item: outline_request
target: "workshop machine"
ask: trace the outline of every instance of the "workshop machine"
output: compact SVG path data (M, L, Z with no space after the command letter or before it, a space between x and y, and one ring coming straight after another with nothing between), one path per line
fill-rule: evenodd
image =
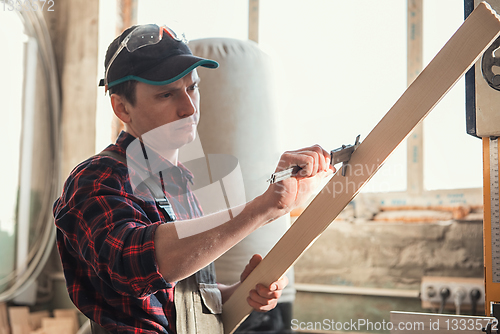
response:
M390 333L396 333L410 330L422 333L441 332L473 332L500 333L498 326L500 319L500 213L499 190L499 148L500 126L500 38L498 38L485 52L475 65L466 73L466 129L467 133L482 140L483 154L483 198L484 208L483 227L484 249L484 296L476 290L476 295L464 295L463 298L478 299L484 299L484 313L487 317L424 313L400 312L391 312L391 322L396 325L404 323L403 327L394 328ZM475 0L464 0L466 17L481 1ZM489 5L496 11L500 13L500 0L488 0ZM442 291L438 289L436 298L448 297L442 295L449 291ZM421 293L428 293L430 290L422 289Z

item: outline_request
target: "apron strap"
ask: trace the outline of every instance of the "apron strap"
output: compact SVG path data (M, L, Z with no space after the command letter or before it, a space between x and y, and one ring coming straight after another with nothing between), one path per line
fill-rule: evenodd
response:
M149 189L152 194L156 204L159 209L163 211L166 215L169 222L174 221L177 219L174 211L172 206L168 200L161 187L152 179L144 173L138 168L134 168L135 172L139 174L143 180L144 185ZM111 157L127 165L126 159L118 153L110 151L103 151L95 156L106 156ZM130 164L134 167L133 163Z

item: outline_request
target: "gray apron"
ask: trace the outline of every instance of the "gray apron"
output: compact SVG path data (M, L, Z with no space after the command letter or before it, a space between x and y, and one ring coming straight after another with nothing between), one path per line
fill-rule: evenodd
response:
M174 289L174 301L176 309L176 328L178 334L193 334L197 333L210 334L216 334L223 333L223 329L221 316L222 310L222 300L220 291L217 286L215 279L215 270L213 263L189 277L177 283Z

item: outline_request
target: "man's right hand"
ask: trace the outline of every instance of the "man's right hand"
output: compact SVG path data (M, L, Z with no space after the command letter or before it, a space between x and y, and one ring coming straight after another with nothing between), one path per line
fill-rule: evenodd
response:
M283 154L277 167L276 172L282 171L291 167L298 166L302 168L294 177L271 184L264 195L270 205L274 205L285 214L302 205L306 202L317 188L322 180L331 175L335 172L335 168L330 164L330 153L317 144L313 146L293 151L288 151Z
M161 224L156 228L154 243L156 257L161 274L167 282L174 282L186 278L212 262L233 246L258 228L304 204L318 187L321 181L332 174L335 169L330 164L330 154L317 145L299 150L286 152L282 155L276 171L280 171L297 165L302 168L296 176L270 185L265 193L246 204L241 212L228 221L228 215L226 211L221 211L210 215L183 221L177 221L172 224ZM200 232L183 238L179 237L178 228L182 224L189 224L196 227ZM172 266L172 263L182 263L182 266Z

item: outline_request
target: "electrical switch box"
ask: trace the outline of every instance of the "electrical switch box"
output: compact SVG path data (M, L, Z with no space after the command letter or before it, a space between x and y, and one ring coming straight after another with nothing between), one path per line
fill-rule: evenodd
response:
M422 304L422 308L429 309L438 309L442 306L444 293L447 289L449 293L444 302L444 309L449 310L455 310L457 307L456 303L459 302L459 308L463 314L469 314L474 305L476 313L484 313L484 302L485 298L484 285L484 280L481 278L443 277L423 276L421 284L421 289L420 293Z

